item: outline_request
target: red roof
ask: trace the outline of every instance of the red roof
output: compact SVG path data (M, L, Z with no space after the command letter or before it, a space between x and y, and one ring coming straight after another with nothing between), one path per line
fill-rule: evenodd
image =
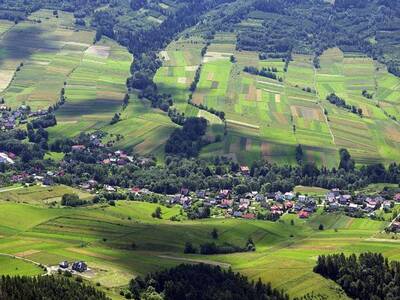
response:
M299 217L302 218L308 218L309 217L309 213L305 211L300 211L298 214Z
M251 213L246 213L248 214L244 214L242 217L246 219L255 219L255 214Z

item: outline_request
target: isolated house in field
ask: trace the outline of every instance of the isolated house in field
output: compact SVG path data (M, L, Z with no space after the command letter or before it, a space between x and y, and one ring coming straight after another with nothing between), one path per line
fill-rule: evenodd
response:
M73 262L72 269L73 270L81 273L87 271L87 264L85 262L81 261L78 261L74 263Z

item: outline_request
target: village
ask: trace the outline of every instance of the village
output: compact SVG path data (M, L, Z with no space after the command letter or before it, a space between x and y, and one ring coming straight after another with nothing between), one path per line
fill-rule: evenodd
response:
M22 124L27 124L29 119L45 116L49 114L49 110L43 110L33 111L26 105L21 105L18 109L14 110L8 107L4 103L3 99L0 105L0 130L4 131L8 131L16 128Z
M254 219L276 221L286 213L295 214L302 219L307 219L319 209L329 213L342 212L352 217L362 217L377 218L377 212L381 210L390 211L396 203L400 203L400 193L391 199L384 195L377 194L371 195L360 193L349 194L336 188L326 192L326 194L310 195L293 191L283 192L278 191L274 192L249 191L241 193L234 189L213 189L191 190L185 187L174 187L178 192L173 194L163 193L157 193L144 186L121 187L114 184L100 182L88 174L79 174L75 181L69 184L93 195L97 202L126 199L141 201L157 202L167 206L180 205L189 219L211 218L237 218L253 220ZM38 184L48 186L65 183L62 179L71 171L77 160L88 159L94 164L107 169L134 166L140 168L152 167L155 163L151 158L129 155L126 151L112 148L110 142L101 142L104 137L103 132L96 132L91 134L83 136L72 144L65 145L69 149L64 153L64 158L54 168L40 169L31 168L31 169L13 173L10 179L11 184L21 184L26 186ZM250 168L245 165L240 165L237 171L221 176L220 180L226 177L235 178L239 182L250 177ZM12 152L1 152L0 157L0 163L14 165L19 158Z

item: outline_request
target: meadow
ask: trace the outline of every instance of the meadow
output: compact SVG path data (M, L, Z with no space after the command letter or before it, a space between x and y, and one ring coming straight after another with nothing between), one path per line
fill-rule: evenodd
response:
M9 254L46 265L56 265L63 260L86 260L93 271L89 279L93 283L99 282L102 288L118 299L119 289L124 289L130 278L186 262L193 263L203 262L220 265L225 268L231 266L235 271L239 271L253 279L261 278L265 281L271 281L275 287L285 289L292 297L314 292L334 299L347 299L343 294L337 295L341 288L311 271L319 254L343 252L348 254L369 251L381 252L390 259L400 259L400 253L397 240L383 239L381 232L386 223L367 219L355 219L339 214L326 214L320 211L308 220L301 220L295 215L286 215L278 222L229 219L215 219L175 222L168 220L173 216L182 214L178 206L170 208L162 206L163 219L155 219L150 216L158 204L129 201L118 201L115 207L106 205L96 205L78 208L49 207L47 200L48 195L38 187L28 187L26 192L37 201L21 203L12 200L0 200L0 262L8 263L3 273L37 275L42 271L33 264L4 256ZM256 252L208 256L192 254L183 254L184 243L189 241L198 247L201 243L213 241L210 233L214 227L219 233L218 244L228 243L240 246L244 245L250 236L257 246ZM324 192L313 188L299 187L299 190L319 193ZM317 229L321 223L325 226L323 231Z

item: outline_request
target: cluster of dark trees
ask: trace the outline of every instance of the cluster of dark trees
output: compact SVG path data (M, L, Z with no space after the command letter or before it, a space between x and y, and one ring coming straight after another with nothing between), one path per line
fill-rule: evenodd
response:
M255 244L251 238L249 238L245 246L243 247L238 246L226 243L222 244L223 245L218 245L214 242L209 242L200 244L199 249L190 242L185 242L184 254L192 254L199 253L203 255L227 254L232 253L247 252L256 250ZM213 236L214 239L217 239L218 237Z
M15 300L36 300L53 299L68 300L72 299L83 300L91 299L102 300L110 300L103 292L97 290L93 287L67 278L50 276L26 277L15 276L15 277L5 276L0 277L0 299Z
M368 99L372 99L373 98L373 94L368 92L367 90L363 90L362 92L362 96Z
M290 298L281 291L272 288L270 284L263 284L260 279L255 283L250 281L244 276L231 270L225 271L219 267L202 264L192 265L188 265L184 264L170 269L148 275L143 280L140 276L130 281L129 288L132 294L135 299L150 299L145 297L151 293L154 295L163 293L165 300L174 300L178 299L185 300L193 299L202 300L239 299L244 300L287 300Z
M182 128L175 129L167 141L165 147L165 153L170 154L177 155L185 157L190 157L197 156L202 146L207 142L203 140L203 136L205 135L207 127L207 120L203 118L190 117L186 119L184 123Z
M64 194L62 197L61 201L61 205L63 206L67 206L74 207L81 206L87 204L87 201L80 199L78 195L76 194Z
M345 100L341 98L334 93L332 93L328 95L326 99L332 104L337 106L348 110L355 114L362 116L362 112L363 113L361 108L357 108L356 106L347 104Z
M57 125L57 123L56 118L54 114L46 114L45 116L34 119L30 122L32 126L32 128L36 129L39 128L46 128L51 127Z
M260 71L258 68L251 66L245 66L243 70L248 73L272 79L280 81L282 81L282 78L277 76L275 72L277 72L277 69L275 68L269 68L263 67Z
M347 257L343 254L323 255L318 257L317 265L313 268L315 272L334 281L340 285L349 297L353 299L398 299L400 296L400 262L396 261L389 262L387 258L386 259L379 253L363 253L358 257L354 254Z

